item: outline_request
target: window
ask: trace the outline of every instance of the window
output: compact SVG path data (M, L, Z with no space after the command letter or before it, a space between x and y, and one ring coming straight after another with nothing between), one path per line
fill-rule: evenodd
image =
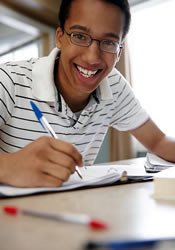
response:
M39 55L39 46L38 42L34 42L32 43L27 45L23 47L17 49L12 52L10 52L0 57L0 63L3 63L9 61L13 61L26 60L31 58L32 57L38 57Z
M0 64L8 61L25 60L29 59L32 57L44 56L48 54L48 53L55 45L55 29L40 22L35 21L31 18L21 14L7 7L0 5L0 32L1 30L0 39Z
M129 50L131 61L132 82L135 93L141 103L148 112L152 118L163 131L168 135L175 136L174 120L175 98L175 68L174 64L175 56L175 33L174 29L175 17L174 13L175 7L175 0L167 0L163 2L160 2L155 5L145 6L133 11L131 29L128 36Z

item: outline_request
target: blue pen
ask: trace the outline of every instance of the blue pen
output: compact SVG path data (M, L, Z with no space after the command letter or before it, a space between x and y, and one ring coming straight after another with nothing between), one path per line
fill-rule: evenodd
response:
M88 250L93 249L119 250L129 250L142 249L149 248L149 249L153 248L159 243L162 241L166 241L171 240L175 241L175 239L171 238L169 239L159 239L137 240L133 240L119 241L121 240L115 241L100 241L90 241L86 244L84 249Z
M46 119L43 115L42 113L33 101L30 101L30 103L35 114L38 120L44 129L44 130L48 132L49 135L56 139L58 139L58 138L54 131ZM80 171L77 166L75 168L78 175L81 179L83 179L82 175Z

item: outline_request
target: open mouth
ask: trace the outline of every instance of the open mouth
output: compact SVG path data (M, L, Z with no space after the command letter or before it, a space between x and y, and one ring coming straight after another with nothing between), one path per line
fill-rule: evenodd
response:
M83 68L75 64L75 66L79 73L84 77L88 78L93 77L98 74L98 73L102 71L102 69L97 70L93 71Z

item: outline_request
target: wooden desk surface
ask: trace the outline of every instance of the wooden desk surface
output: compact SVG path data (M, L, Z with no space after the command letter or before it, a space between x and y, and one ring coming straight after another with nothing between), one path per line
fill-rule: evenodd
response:
M174 228L175 222L175 202L159 201L154 200L151 196L153 191L153 182L129 184L114 186L64 192L60 193L45 194L18 198L4 199L0 199L0 250L46 250L78 250L83 249L82 246L88 239L96 239L148 237L175 236L175 232ZM98 232L89 230L86 226L67 224L24 216L15 217L4 214L2 211L2 205L14 205L23 208L33 209L38 211L53 212L63 212L84 213L96 218L103 220L110 224L110 230ZM131 163L142 164L143 160L130 160Z

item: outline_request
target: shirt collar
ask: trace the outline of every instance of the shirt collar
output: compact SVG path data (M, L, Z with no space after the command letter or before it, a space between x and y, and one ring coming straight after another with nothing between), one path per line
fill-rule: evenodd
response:
M32 84L32 93L34 97L40 100L48 102L56 102L57 98L57 92L54 80L54 67L56 58L59 53L60 49L59 51L56 47L55 49L53 49L49 55L49 56L39 58L33 66L32 71L32 79L33 77ZM107 100L112 98L112 93L111 89L109 85L109 80L106 76L101 82L98 88L100 93L100 99L103 100ZM99 98L99 95L95 97ZM98 93L98 91L95 92Z

